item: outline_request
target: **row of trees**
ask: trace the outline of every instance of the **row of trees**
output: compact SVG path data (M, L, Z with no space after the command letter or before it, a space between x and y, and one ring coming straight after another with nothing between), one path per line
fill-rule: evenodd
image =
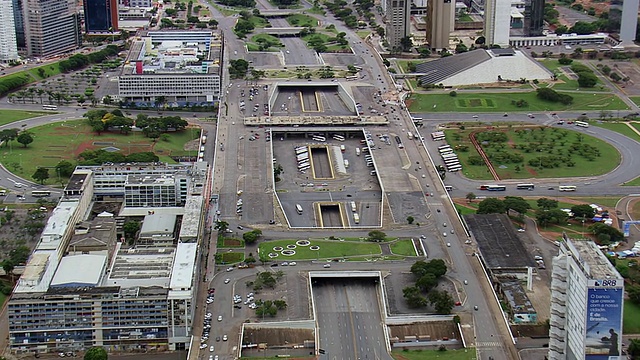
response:
M21 131L15 127L11 129L5 129L0 131L0 141L4 143L5 148L9 146L11 141L15 140L26 148L29 144L33 142L33 137L31 133L27 131Z
M409 306L413 308L421 308L425 307L429 304L434 307L437 314L450 314L455 304L454 300L447 291L440 291L434 290L439 280L447 273L447 267L443 259L435 259L427 262L421 260L414 263L410 269L416 281L414 286L405 287L403 290L403 295Z
M59 68L61 72L68 72L86 67L88 65L94 63L100 63L112 56L116 56L121 48L115 45L107 45L105 48L99 51L91 53L87 55L81 54L76 54L72 56L65 60L59 61Z
M559 102L565 105L570 105L573 101L573 97L567 94L560 93L550 88L543 87L536 89L537 94L535 95L540 99L552 102Z
M149 117L147 114L138 114L135 120L124 116L121 110L117 109L110 112L102 109L88 110L83 116L87 119L87 124L91 126L92 130L100 134L105 131L116 130L124 134L128 134L134 125L138 128L149 138L156 139L163 133L170 131L183 131L189 123L178 116Z

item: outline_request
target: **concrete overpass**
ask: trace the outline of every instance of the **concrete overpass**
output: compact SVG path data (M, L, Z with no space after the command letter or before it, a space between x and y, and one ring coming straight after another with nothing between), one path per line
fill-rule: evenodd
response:
M300 31L302 31L305 27L285 27L281 28L267 28L257 29L253 32L260 33L272 35L278 37L294 37L299 36Z

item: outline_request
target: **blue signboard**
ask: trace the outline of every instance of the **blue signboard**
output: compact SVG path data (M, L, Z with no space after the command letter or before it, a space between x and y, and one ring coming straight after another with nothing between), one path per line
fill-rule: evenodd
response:
M611 288L601 287L599 288L590 288L588 292L585 347L585 358L589 360L618 360L621 352L622 328L623 288Z

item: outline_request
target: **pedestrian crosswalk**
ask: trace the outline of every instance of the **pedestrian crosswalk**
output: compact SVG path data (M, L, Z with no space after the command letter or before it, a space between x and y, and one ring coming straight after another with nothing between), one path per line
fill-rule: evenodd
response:
M490 348L501 347L501 343L497 341L487 341L483 342L477 342L476 344L476 348Z

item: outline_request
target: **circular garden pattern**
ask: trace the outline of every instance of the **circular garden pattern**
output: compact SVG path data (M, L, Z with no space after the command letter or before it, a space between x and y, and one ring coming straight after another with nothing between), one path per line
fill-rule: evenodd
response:
M279 252L283 250L284 248L280 246L276 246L278 247L274 247L273 250L274 251Z
M281 253L282 255L287 256L291 256L295 255L296 252L293 250L283 250Z
M270 253L268 254L269 258L275 258L279 256L279 254L277 253Z
M297 242L296 240L296 245L301 246L308 246L310 245L310 241L306 240L298 240Z
M311 246L308 248L313 251L317 251L321 248L319 246L315 245Z
M286 249L292 250L296 248L297 246L293 244L290 244L286 246L288 248Z

